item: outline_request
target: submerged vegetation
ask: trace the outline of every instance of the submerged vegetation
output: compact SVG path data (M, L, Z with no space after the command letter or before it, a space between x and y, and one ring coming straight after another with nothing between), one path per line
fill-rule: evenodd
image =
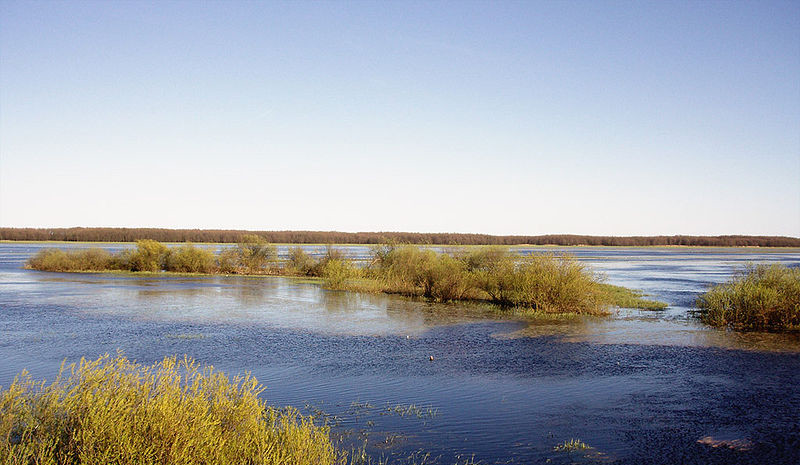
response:
M569 452L587 450L593 448L579 439L573 438L558 445L554 447L554 451L565 452Z
M800 268L793 268L777 265L750 265L735 275L730 281L715 286L699 297L696 303L702 320L708 324L721 327L731 327L738 330L800 330Z
M319 426L291 409L276 409L268 406L257 396L264 390L252 376L228 377L210 367L202 367L190 359L167 358L151 366L134 363L119 355L113 358L107 355L93 361L86 361L64 368L52 384L35 381L24 371L7 390L0 392L0 456L2 463L73 464L177 464L181 463L318 464L344 463L347 459L335 450L330 440L328 428Z
M275 247L259 236L245 235L235 247L226 248L216 255L206 249L189 244L171 248L152 240L139 240L135 249L128 249L113 255L101 249L66 251L55 249L43 249L28 261L27 267L44 271L100 271L115 270L132 271L301 276L320 278L327 288L369 292L383 292L423 298L439 302L464 301L488 302L502 307L527 309L537 313L606 314L610 306L656 309L666 307L664 303L644 299L642 293L605 283L585 265L570 256L549 254L517 255L502 247L485 247L441 252L410 245L385 245L373 247L369 263L357 263L347 257L339 250L329 246L321 257L315 257L298 247L289 248L287 259L278 260Z

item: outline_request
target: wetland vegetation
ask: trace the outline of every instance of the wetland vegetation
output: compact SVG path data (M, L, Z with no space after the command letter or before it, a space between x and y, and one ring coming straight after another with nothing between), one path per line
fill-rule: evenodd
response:
M290 248L287 259L278 261L276 247L258 235L244 235L235 247L225 248L217 256L207 249L189 244L171 248L152 240L139 240L135 249L127 249L115 255L101 249L66 251L55 249L42 249L27 262L29 268L45 271L108 271L155 272L159 271L189 273L298 276L318 278L330 289L397 294L440 302L465 301L487 302L505 308L523 308L540 313L607 314L610 307L658 309L666 307L665 303L646 299L640 292L604 283L601 277L575 258L567 255L535 254L525 257L513 254L504 247L484 247L440 252L411 245L384 245L373 247L369 263L357 263L345 257L341 251L329 246L321 257L314 257L299 247Z
M225 463L320 465L346 462L346 456L336 451L332 445L327 427L315 425L312 419L299 415L294 409L277 409L269 406L258 396L264 390L252 376L238 376L231 378L209 366L202 366L190 359L165 358L162 362L147 366L133 362L120 355L112 358L107 355L92 361L83 360L78 364L65 367L50 385L34 380L25 372L18 376L8 389L0 392L0 455L2 463L73 464L138 464Z
M726 282L715 286L700 296L696 302L702 321L713 326L724 327L731 327L738 330L800 330L800 268L792 268L774 263L773 265L749 265Z

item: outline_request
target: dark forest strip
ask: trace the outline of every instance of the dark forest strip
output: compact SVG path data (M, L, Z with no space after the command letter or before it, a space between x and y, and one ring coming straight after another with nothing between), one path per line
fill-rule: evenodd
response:
M320 244L332 243L341 244L381 244L389 242L415 244L452 245L522 245L593 246L692 246L717 247L800 247L800 238L780 236L752 236L736 235L714 236L622 236L552 235L527 236L521 235L498 236L482 234L390 232L358 232L354 233L331 231L261 231L194 229L127 228L0 228L0 240L27 241L135 242L146 238L162 242L238 243L245 234L256 234L271 243Z

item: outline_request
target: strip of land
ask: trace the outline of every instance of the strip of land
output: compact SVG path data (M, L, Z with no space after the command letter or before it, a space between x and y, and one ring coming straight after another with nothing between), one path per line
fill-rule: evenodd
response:
M712 247L800 247L800 238L781 236L751 236L739 235L705 236L676 235L670 236L597 236L564 234L528 236L524 235L499 235L448 233L378 232L302 231L255 231L199 229L125 228L0 228L0 240L25 241L132 242L147 239L165 242L224 243L237 243L244 234L256 234L271 243L306 244L381 244L389 242L411 244L450 245L544 245L567 246L689 246Z
M658 309L666 307L665 303L646 299L641 292L607 284L587 266L571 256L549 254L517 255L502 247L455 248L441 253L412 245L383 245L373 247L368 262L357 262L345 256L340 249L329 246L321 257L314 257L300 247L291 247L287 259L278 259L276 247L258 235L245 235L234 247L225 247L216 255L209 249L188 244L170 247L153 240L139 240L135 249L127 249L115 254L99 248L64 250L54 248L41 250L27 262L27 267L36 270L62 272L96 272L111 271L294 276L319 278L330 289L399 294L442 302L461 301L487 302L505 308L522 309L534 313L608 314L611 307Z

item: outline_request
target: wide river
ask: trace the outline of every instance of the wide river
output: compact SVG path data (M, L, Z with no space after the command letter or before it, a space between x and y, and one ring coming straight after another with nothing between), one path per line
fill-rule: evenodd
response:
M263 396L273 405L292 405L329 423L339 446L348 450L365 446L370 456L396 463L420 462L449 464L469 460L485 464L574 463L800 463L800 335L744 334L704 327L691 316L691 303L711 283L724 281L747 262L800 265L800 250L681 248L517 248L518 253L569 252L615 284L640 289L671 306L662 312L621 309L611 317L545 321L517 319L471 305L427 303L393 296L369 295L322 290L317 284L284 278L204 277L139 277L127 275L46 273L22 269L25 261L44 245L25 243L0 243L0 385L8 387L17 372L27 368L36 378L52 379L62 361L72 362L122 350L127 357L150 364L168 355L188 355L232 374L250 371L267 389ZM559 452L553 447L575 437L593 448L585 451ZM369 248L344 245L350 257L366 258ZM59 248L83 247L87 244L57 244ZM112 251L125 245L99 244Z

